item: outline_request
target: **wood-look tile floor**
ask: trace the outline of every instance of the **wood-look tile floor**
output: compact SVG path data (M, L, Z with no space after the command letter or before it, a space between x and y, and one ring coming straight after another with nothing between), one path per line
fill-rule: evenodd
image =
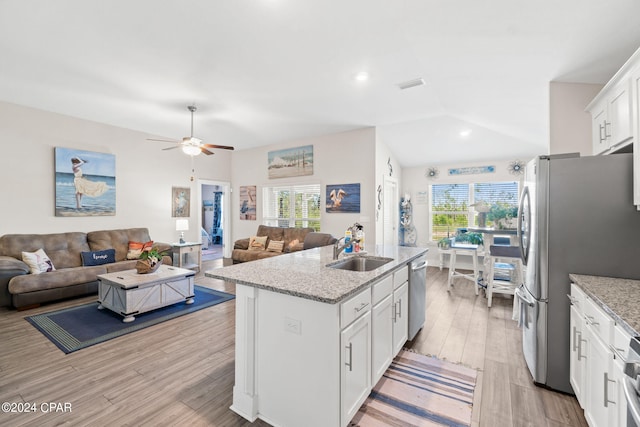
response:
M234 347L235 303L231 301L66 355L25 320L26 316L93 301L96 297L85 297L47 305L23 312L0 307L0 402L27 402L36 404L37 412L20 414L0 412L0 426L56 426L60 425L131 426L268 426L259 420L251 424L230 410L234 377ZM478 384L474 398L473 426L587 426L575 398L537 387L531 381L522 356L520 332L511 320L511 299L495 298L492 309L487 309L485 297L474 295L469 282L456 284L450 294L446 290L446 269L428 268L427 324L409 346L420 352L479 369ZM222 281L206 278L200 273L197 277L197 284L233 293L236 287ZM71 412L43 412L41 404L50 402L71 404ZM204 269L220 266L223 260L204 262Z

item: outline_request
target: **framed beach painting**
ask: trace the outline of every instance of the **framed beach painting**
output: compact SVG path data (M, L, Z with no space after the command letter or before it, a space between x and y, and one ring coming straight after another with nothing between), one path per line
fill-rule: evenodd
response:
M313 174L313 145L304 146L268 152L268 179L302 176Z
M172 187L172 217L190 217L190 188L186 187Z
M55 165L55 216L67 217L72 216L114 216L116 212L116 192L115 155L60 147L55 147L54 151Z
M360 213L360 183L355 183L353 184L329 185L326 186L326 212L331 213Z
M240 220L256 220L256 185L252 186L240 186Z

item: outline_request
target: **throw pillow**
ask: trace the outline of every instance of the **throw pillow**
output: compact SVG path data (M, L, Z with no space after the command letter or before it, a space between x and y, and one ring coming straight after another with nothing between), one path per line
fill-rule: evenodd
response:
M268 236L251 236L250 239L249 246L248 250L264 250L266 246L266 242L268 238Z
M272 240L271 242L270 240L268 247L267 246L267 251L272 252L282 252L284 247L284 241L276 241Z
M84 266L93 266L116 262L115 257L115 249L107 249L107 250L88 252L81 252L82 261Z
M55 269L51 261L42 248L37 251L32 253L28 252L22 252L22 260L29 266L31 274L37 274L54 271Z
M130 241L127 256L126 254L126 259L130 260L134 260L139 259L143 251L147 251L151 250L154 242L150 241L145 243L140 242Z

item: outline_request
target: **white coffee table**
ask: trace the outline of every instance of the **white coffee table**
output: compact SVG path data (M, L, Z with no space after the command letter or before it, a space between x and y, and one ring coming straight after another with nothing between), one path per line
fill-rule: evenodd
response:
M107 308L123 316L123 322L131 322L135 320L135 315L184 301L188 304L194 303L194 281L195 271L166 265L162 265L156 272L147 274L138 274L135 269L98 275L99 287L98 309Z

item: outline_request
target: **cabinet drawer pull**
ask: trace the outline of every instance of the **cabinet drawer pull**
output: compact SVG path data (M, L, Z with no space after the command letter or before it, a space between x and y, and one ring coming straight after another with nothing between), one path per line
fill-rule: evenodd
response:
M608 404L611 403L616 404L616 402L608 399L608 382L612 382L614 383L617 381L611 380L608 377L608 372L604 372L604 407L608 407Z
M579 344L576 337L577 337L578 332L576 327L574 325L573 330L573 350L574 352L578 350Z
M595 322L593 316L585 315L586 318L589 324L594 326L598 326L599 324L599 322Z
M606 140L606 133L603 137L603 133L604 127L602 124L599 124L599 141L602 142Z
M612 345L609 345L610 350L614 353L614 358L619 358L623 363L627 363L627 361L625 355L625 350L623 349L618 348Z
M582 355L582 342L586 342L586 340L581 338L581 333L578 342L578 353L577 357L579 361L580 360L583 358L587 359L586 358L588 357Z
M348 362L345 362L345 365L349 367L349 371L352 371L352 343L348 343L350 344L344 347L349 351L348 358Z
M361 311L370 304L368 303L363 303L365 302L361 303L359 307L354 308L354 309L356 313Z

